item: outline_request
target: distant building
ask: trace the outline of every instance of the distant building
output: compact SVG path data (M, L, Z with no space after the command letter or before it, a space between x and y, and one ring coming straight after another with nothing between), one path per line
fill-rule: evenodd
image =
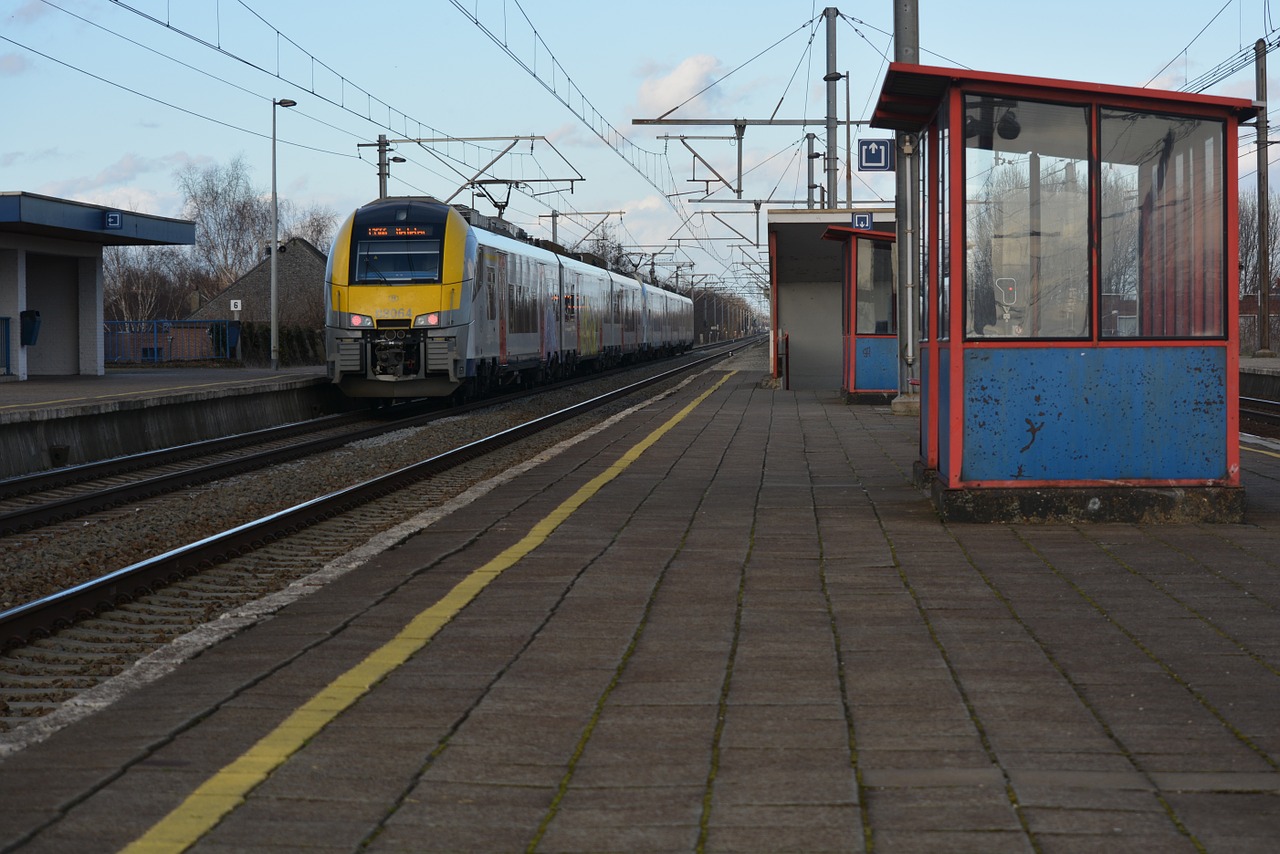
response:
M292 238L283 244L277 259L277 320L280 325L319 329L324 326L324 281L327 257L304 238ZM256 266L190 316L191 320L212 320L235 319L230 304L233 299L242 304L237 318L243 322L270 323L270 255L268 250Z

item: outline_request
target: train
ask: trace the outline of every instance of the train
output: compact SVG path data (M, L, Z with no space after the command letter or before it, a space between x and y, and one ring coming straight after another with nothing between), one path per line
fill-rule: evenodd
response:
M681 352L693 347L693 308L690 298L615 272L546 242L531 240L511 223L429 197L384 197L357 208L339 227L328 260L325 278L327 376L347 397L383 400L482 396L504 386L552 381L569 375Z

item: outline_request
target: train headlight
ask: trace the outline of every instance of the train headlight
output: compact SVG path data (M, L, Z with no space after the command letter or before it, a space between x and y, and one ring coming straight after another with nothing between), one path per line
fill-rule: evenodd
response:
M416 316L413 323L414 327L431 327L438 326L440 322L440 315L436 311L428 314Z
M367 328L372 329L375 325L372 316L357 314L347 314L347 325L351 328L363 329Z

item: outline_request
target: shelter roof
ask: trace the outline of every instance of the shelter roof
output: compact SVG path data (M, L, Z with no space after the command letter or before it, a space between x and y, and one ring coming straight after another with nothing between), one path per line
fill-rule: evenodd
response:
M189 245L195 243L195 225L190 221L149 215L25 192L0 192L0 233L48 237L108 246L131 245Z
M946 92L955 84L970 87L981 84L1037 90L1038 96L1070 93L1092 95L1124 102L1143 101L1145 109L1177 110L1180 105L1184 108L1194 107L1197 111L1216 110L1224 115L1233 114L1242 122L1257 116L1258 107L1249 100L1165 90L1072 81L900 63L892 63L887 72L871 122L873 127L906 132L916 132L929 123L939 108Z

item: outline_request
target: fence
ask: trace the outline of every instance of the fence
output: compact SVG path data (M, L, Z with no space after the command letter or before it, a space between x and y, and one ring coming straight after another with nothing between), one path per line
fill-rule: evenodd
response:
M239 323L227 320L191 321L152 320L148 321L104 321L104 358L107 363L156 363L172 361L198 361L227 359L234 356L236 343L239 333Z

